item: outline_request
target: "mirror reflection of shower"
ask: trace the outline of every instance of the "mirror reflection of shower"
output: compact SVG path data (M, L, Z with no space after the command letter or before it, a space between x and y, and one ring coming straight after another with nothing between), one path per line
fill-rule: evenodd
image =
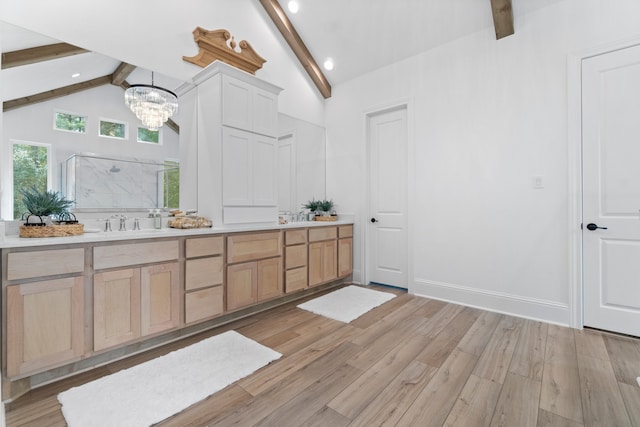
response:
M74 154L67 159L62 169L63 173L61 177L63 183L61 187L65 190L65 197L75 201L75 212L85 209L111 209L122 211L126 209L177 208L179 203L179 162L166 160L162 162L132 158L101 157L91 154Z

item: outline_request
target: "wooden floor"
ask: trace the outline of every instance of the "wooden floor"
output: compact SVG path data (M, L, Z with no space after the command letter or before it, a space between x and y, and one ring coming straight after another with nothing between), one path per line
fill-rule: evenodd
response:
M65 426L56 396L58 392L230 329L283 353L284 357L158 425L165 427L204 426L392 426L640 426L640 386L635 382L640 373L640 341L592 331L581 331L416 297L398 292L398 297L349 324L344 324L301 310L290 304L130 359L35 390L7 406L7 426Z

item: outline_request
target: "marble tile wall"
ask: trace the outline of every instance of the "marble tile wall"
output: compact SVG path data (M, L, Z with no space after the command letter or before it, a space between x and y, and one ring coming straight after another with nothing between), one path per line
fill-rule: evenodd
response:
M164 165L132 160L120 160L74 155L67 160L67 197L76 201L75 208L145 208L158 207L159 189L159 179L163 179L159 173Z

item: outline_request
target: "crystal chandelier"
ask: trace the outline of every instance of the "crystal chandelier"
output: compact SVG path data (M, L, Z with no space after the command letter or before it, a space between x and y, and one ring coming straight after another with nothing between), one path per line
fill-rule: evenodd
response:
M146 127L150 130L155 131L159 129L171 116L177 112L178 106L178 100L176 94L166 89L154 85L154 75L152 71L152 81L151 85L140 84L132 85L125 91L125 103L142 123Z

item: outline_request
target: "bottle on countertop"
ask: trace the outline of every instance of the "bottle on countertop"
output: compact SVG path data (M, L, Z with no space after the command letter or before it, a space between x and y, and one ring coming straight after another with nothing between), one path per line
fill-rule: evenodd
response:
M162 224L162 218L159 209L154 209L153 215L154 219L154 228L156 229L160 229Z

